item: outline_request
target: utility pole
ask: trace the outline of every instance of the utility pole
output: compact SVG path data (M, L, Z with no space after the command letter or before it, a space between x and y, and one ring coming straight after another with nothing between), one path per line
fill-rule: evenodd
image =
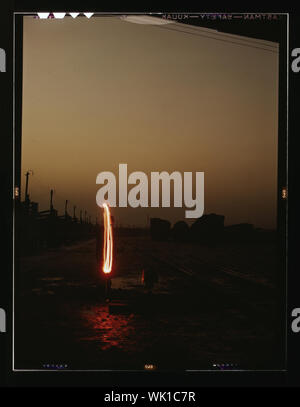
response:
M75 221L76 217L76 205L74 205L73 208L73 218Z
M67 218L68 214L67 212L68 200L66 200L65 203L65 218Z
M30 174L34 175L32 174L34 173L30 170L28 171L27 171L25 175L26 177L25 193L25 202L28 203L29 203L29 196L28 192L29 178Z

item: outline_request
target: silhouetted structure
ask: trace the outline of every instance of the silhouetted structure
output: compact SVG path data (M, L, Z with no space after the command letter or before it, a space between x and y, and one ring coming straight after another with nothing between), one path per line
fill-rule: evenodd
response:
M39 211L39 204L31 201L28 192L28 178L29 174L27 171L26 176L26 184L25 199L22 203L19 199L15 201L16 229L16 249L20 255L33 254L44 248L53 248L68 244L93 237L95 233L95 226L86 218L85 222L78 222L75 213L75 206L72 218L67 211L68 205L68 200L65 201L65 211L64 215L59 216L58 211L54 208L53 201L53 190L50 191L50 201L49 210Z
M190 238L190 229L187 223L183 221L177 221L179 222L175 223L172 229L172 238L176 241L181 242L185 242L189 240Z
M224 236L227 242L233 242L235 241L240 243L245 242L249 243L248 242L258 237L258 233L259 231L255 229L253 225L248 223L239 223L241 224L236 224L228 226L225 227L224 232Z
M224 229L224 221L225 217L223 215L211 214L207 214L209 215L204 215L193 223L191 227L191 236L193 240L203 243L214 243L220 241L223 235Z
M103 254L103 245L104 231L104 227L99 225L98 222L95 226L96 242L96 255L97 261L99 264L102 260Z

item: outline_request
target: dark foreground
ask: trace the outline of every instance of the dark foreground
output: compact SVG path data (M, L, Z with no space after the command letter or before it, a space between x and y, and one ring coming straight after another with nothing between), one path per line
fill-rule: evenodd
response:
M67 247L44 252L37 256L22 258L20 270L15 279L15 369L46 369L139 370L150 364L162 370L184 369L188 370L217 369L217 365L225 364L224 368L237 369L284 369L284 326L283 319L284 293L275 243L267 242L257 245L220 245L216 247L168 242L153 242L147 237L124 237L119 238L116 249L112 287L112 306L105 302L103 283L95 253L96 243L92 240ZM146 293L141 281L141 274L144 267L155 269L160 278L152 293Z

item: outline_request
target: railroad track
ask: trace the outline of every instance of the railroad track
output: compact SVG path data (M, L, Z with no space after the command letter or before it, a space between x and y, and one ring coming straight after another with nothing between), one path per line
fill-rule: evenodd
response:
M168 259L163 259L157 256L152 255L152 258L156 261L180 272L191 278L201 279L201 273L204 269L206 277L209 273L209 277L218 275L219 276L225 275L234 280L240 280L246 283L249 283L259 287L263 287L268 289L274 289L274 285L270 282L263 278L259 279L249 275L249 274L242 273L232 267L220 265L213 266L207 261L192 259L194 260L193 269L180 265L175 262ZM195 271L194 268L197 268L199 272Z
M242 273L232 269L228 269L220 265L213 266L207 262L201 261L197 261L197 271L177 264L169 259L163 259L158 256L152 255L153 260L158 263L171 272L175 273L179 276L185 276L192 285L196 280L198 285L200 284L202 289L211 291L212 295L220 296L224 297L228 300L228 304L234 303L235 305L239 305L249 312L259 314L267 312L267 308L272 305L274 296L274 286L268 282L257 280L248 276L244 276ZM220 283L217 282L220 278Z

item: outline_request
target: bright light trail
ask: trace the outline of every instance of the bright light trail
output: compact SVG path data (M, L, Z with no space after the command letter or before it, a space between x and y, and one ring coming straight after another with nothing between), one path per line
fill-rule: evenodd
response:
M110 209L108 204L104 202L103 206L104 212L103 211L104 225L104 235L103 256L103 272L106 274L110 273L112 269L113 247L113 237L111 219Z

